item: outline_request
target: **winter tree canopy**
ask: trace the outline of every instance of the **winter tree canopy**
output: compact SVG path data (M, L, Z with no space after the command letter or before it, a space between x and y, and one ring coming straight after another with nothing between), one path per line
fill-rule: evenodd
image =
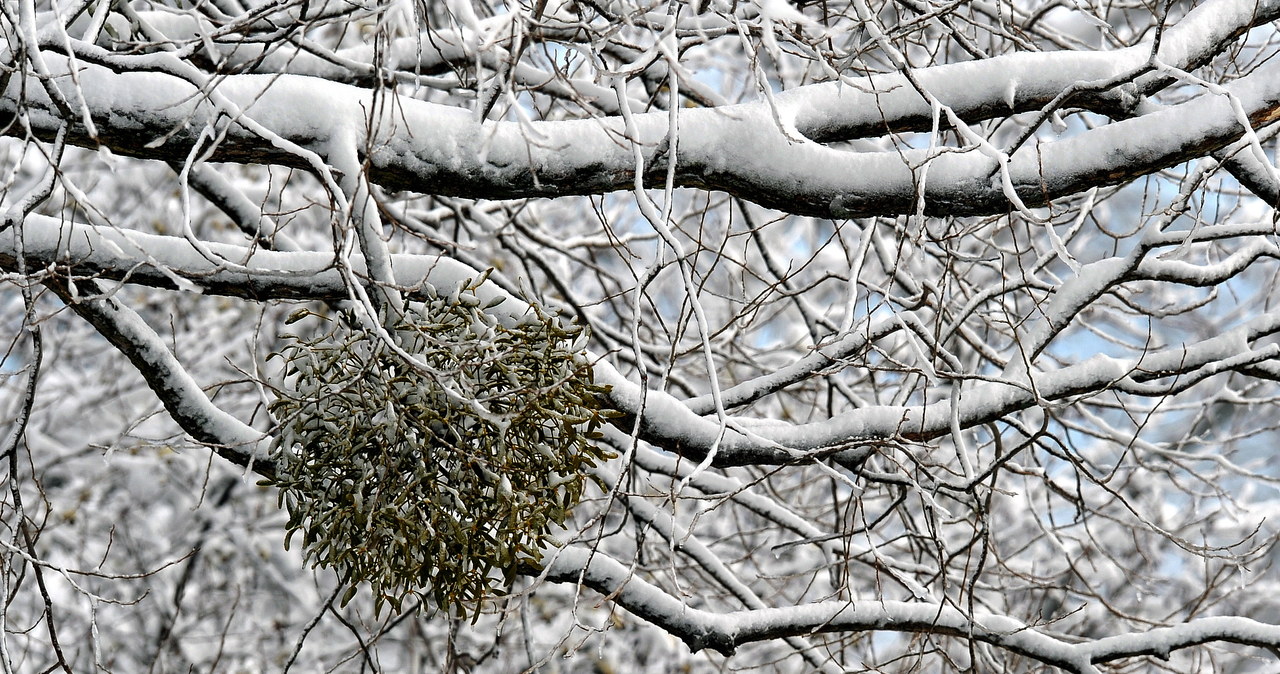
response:
M0 672L441 671L456 672L1263 671L1280 659L1280 386L1280 241L1275 137L1280 128L1280 1L742 0L7 0L0 4L0 471Z

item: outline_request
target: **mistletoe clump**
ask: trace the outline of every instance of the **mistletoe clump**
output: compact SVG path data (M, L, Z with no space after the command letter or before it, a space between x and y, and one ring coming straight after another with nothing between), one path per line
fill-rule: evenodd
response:
M286 543L300 532L305 556L311 563L333 569L347 588L343 604L351 599L359 582L370 583L378 609L386 602L398 611L405 597L428 598L435 606L478 611L483 599L509 587L521 565L536 564L553 528L562 524L583 493L588 467L613 456L595 444L603 417L599 401L606 388L595 384L582 348L582 328L564 324L535 307L518 323L497 321L473 294L480 281L445 296L428 288L426 302L411 304L394 331L356 329L340 324L314 339L293 336L279 354L286 362L286 380L270 409L280 424L276 475L271 479L289 516Z

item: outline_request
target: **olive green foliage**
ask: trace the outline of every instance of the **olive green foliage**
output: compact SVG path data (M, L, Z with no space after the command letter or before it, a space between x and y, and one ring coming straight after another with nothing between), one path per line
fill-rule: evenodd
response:
M613 457L594 443L603 417L598 398L606 389L593 383L591 367L575 342L585 341L581 327L566 324L534 307L517 325L505 325L488 313L473 292L479 281L447 296L428 289L428 301L411 304L394 332L359 329L322 319L330 328L318 337L292 336L278 355L286 361L284 381L270 410L278 421L278 472L272 480L289 515L287 542L300 531L305 555L311 563L333 569L347 588L342 602L350 601L359 582L369 582L378 608L386 603L399 612L406 597L426 598L425 606L452 607L462 614L480 610L484 599L509 587L519 566L539 563L541 547L582 496L588 467Z

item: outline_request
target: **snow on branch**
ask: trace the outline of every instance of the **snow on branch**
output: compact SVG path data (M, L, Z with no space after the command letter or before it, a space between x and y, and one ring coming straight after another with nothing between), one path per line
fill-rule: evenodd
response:
M1280 355L1273 147L1280 124L1280 0L1138 4L896 0L505 3L482 0L215 0L193 3L21 0L0 6L0 135L0 281L11 310L0 363L0 398L34 400L22 443L10 443L10 495L0 497L0 528L45 527L38 553L0 552L0 585L16 590L0 612L0 669L43 646L31 625L56 621L121 655L117 669L332 669L354 658L479 671L531 671L564 654L599 659L598 669L916 669L1097 671L1106 667L1230 668L1280 646L1280 627L1259 623L1274 612ZM129 577L143 595L169 603L111 630L95 609L21 590L24 566L48 553L50 568L165 569L154 551L204 547L181 537L200 483L250 465L276 487L201 502L218 510L217 557L180 558L185 570ZM155 415L154 392L180 428L227 461L147 442L174 424ZM344 578L308 572L274 534L297 530L306 552ZM38 380L19 339L30 323L47 326ZM161 466L170 487L154 499L133 486ZM69 659L79 670L98 666L98 643ZM377 614L418 605L436 613L405 619ZM5 506L30 491L30 516ZM100 460L96 447L136 448ZM206 648L220 629L227 648Z
M335 263L334 253L318 251L276 251L203 241L198 249L186 238L72 223L33 213L20 227L0 232L0 265L14 269L20 235L28 266L58 269L79 276L92 276L164 288L174 288L261 301L277 299L314 300L344 300L349 294ZM448 257L400 254L392 256L396 274L395 285L411 294L421 291L426 282L445 293L479 277L481 272ZM484 303L504 299L489 312L514 319L524 315L528 307L491 282L480 289ZM366 276L362 260L357 257L349 261L357 275Z
M969 616L951 604L873 600L830 601L784 608L765 608L716 613L691 607L636 575L625 566L600 551L574 546L549 552L546 578L555 582L581 583L612 599L623 608L679 637L692 650L712 649L728 655L744 643L819 633L883 630L940 634L972 638L1071 672L1088 673L1099 672L1095 665L1141 655L1153 655L1166 658L1173 651L1213 641L1280 648L1280 627L1241 617L1201 618L1183 624L1077 643L1059 640L1013 618L985 612Z
M204 244L218 258L210 260L183 238L72 224L33 214L22 226L28 268L43 267L162 287L190 286L205 292L255 299L344 299L347 291L329 253L254 250L227 244ZM846 412L825 420L801 424L779 422L732 428L722 434L719 422L701 416L706 407L697 400L685 402L664 391L645 391L621 374L613 365L597 356L593 360L598 383L612 387L609 397L613 406L625 415L616 422L630 428L640 416L640 437L684 456L701 458L717 445L715 465L777 465L804 460L809 453L844 452L836 455L849 464L866 456L865 443L898 438L925 440L950 433L953 411L949 399L923 405L875 406ZM1248 354L1247 344L1280 330L1280 312L1259 316L1231 331L1197 343L1175 346L1128 360L1098 356L1076 364L1047 371L1020 372L1013 380L980 382L967 389L956 412L961 429L976 426L1051 401L1093 394L1115 387L1153 396L1168 388L1159 382L1169 377L1250 366L1276 358L1270 349ZM450 288L476 278L479 272L446 257L413 255L393 256L397 283L409 291L429 283L438 288ZM827 363L832 356L844 357L864 343L866 334L818 351L783 370L757 384L778 388ZM484 302L505 299L490 310L518 320L529 306L488 282L479 291ZM0 233L0 264L13 268L18 229ZM1194 281L1198 275L1188 272L1170 280L1171 263L1152 263L1148 268L1168 280ZM1252 245L1243 256L1253 260L1270 244Z
M1133 105L1137 98L1167 84L1169 79L1142 71L1153 55L1153 41L1147 39L1131 47L1107 52L1024 52L975 61L924 68L914 74L917 84L969 122L1039 109L1071 86L1083 82L1103 82L1132 73L1131 82L1122 88L1082 93L1072 104L1102 110L1119 110ZM845 76L838 81L801 87L778 94L775 101L791 115L798 133L820 143L882 134L886 130L927 130L933 121L930 103L899 73L857 77ZM319 56L314 45L291 45L266 51L262 46L226 40L231 35L198 17L161 12L139 12L139 16L166 37L178 43L198 43L218 52L209 56L216 61L266 74L286 73L318 77L337 82L366 84L374 75L374 48L366 44ZM1220 0L1199 5L1163 33L1156 55L1162 63L1193 71L1251 28L1280 17L1280 1ZM444 29L393 40L380 56L383 69L432 74L450 65L480 58L491 67L509 57L505 49L496 45L476 54L475 41L484 38L465 30ZM616 103L601 99L608 90L586 82L573 81L577 94L616 111ZM507 17L494 17L482 23L489 34L504 31ZM543 87L559 84L550 74L534 72L525 75ZM576 32L566 26L563 39L571 42ZM50 39L47 46L56 49L61 45Z
M269 455L270 440L266 433L257 430L215 406L206 394L164 343L163 339L135 312L94 281L66 281L52 277L44 283L74 311L87 321L131 362L182 429L196 440L209 446L221 456L238 465L269 475L273 470Z
M74 46L76 59L92 64L78 71L78 95L95 120L96 136L80 126L72 126L72 141L91 146L102 143L123 154L182 162L209 127L225 132L211 159L315 168L297 149L327 157L331 138L372 129L372 135L357 141L366 150L370 179L390 189L430 188L435 193L482 198L511 198L605 193L633 187L635 162L627 139L643 148L648 182L661 183L669 169L664 151L669 116L664 111L636 115L633 138L618 118L527 122L480 122L461 109L399 97L395 106L376 105L369 90L308 77L232 75L205 84L175 76L160 55L123 56L83 43ZM1009 194L996 175L999 164L984 152L953 152L931 157L925 150L862 153L828 147L794 136L840 121L834 113L801 121L815 110L854 109L883 125L878 105L854 105L835 84L796 89L778 100L776 111L765 102L683 111L680 116L680 153L674 176L678 184L726 191L764 205L800 214L839 218L914 212L922 195L926 213L993 214L1009 209ZM1228 99L1207 94L1167 109L1012 153L1007 162L1008 182L1025 204L1037 206L1093 186L1120 183L1219 149L1241 137L1245 130ZM1269 124L1280 112L1280 65L1267 64L1223 88L1237 99L1253 125ZM38 132L52 136L63 121L60 109L43 94L12 80L0 100L0 116L25 112ZM1062 92L1064 71L1076 82L1081 60L1106 57L1050 54L1064 59L1058 67L1029 62L1025 79L1012 78L1001 64L962 67L988 69L988 79L1009 87L1033 87L1050 72L1044 89ZM1199 13L1188 31L1216 45L1248 25ZM1004 96L987 87L965 84L970 100L949 102L959 110L1004 105ZM1170 56L1189 64L1204 54L1171 30L1179 45ZM889 114L907 118L920 113L919 95L911 91L903 111ZM49 68L65 74L69 66L47 51ZM975 81L940 70L939 78L958 83ZM919 169L928 164L928 179L918 194ZM1033 108L1045 101L1043 95L1032 94ZM880 98L878 84L865 96ZM1118 60L1136 62L1136 51ZM5 124L11 134L22 127Z
M728 431L720 441L715 464L725 466L799 461L809 452L823 453L896 438L923 441L951 433L954 413L959 428L968 428L1000 419L1018 411L1040 406L1043 401L1056 401L1094 394L1116 387L1151 396L1172 390L1173 384L1155 386L1150 383L1207 368L1217 373L1217 364L1237 357L1249 342L1280 332L1280 312L1258 316L1235 329L1204 341L1153 351L1135 359L1118 359L1100 354L1077 364L1046 371L1037 371L1016 380L980 382L966 389L958 408L953 410L949 399L925 405L874 406L838 414L829 419L802 424L772 424ZM718 441L719 424L695 414L679 400L664 392L648 391L643 403L645 413L641 423L641 436L680 454L699 458ZM596 367L599 382L614 386L611 400L625 413L636 414L641 407L640 390L603 362ZM1280 353L1269 347L1237 364L1242 367L1277 358ZM866 447L836 455L845 462L855 462L865 456Z

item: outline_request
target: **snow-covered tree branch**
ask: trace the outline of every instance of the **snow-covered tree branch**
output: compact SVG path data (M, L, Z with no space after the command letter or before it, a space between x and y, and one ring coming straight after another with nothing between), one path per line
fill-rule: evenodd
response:
M16 0L0 4L0 406L9 488L0 500L0 671L345 671L924 671L1237 671L1273 667L1280 649L1277 559L1280 318L1276 303L1280 2L1253 0L1100 4L909 0L633 2L629 0Z

